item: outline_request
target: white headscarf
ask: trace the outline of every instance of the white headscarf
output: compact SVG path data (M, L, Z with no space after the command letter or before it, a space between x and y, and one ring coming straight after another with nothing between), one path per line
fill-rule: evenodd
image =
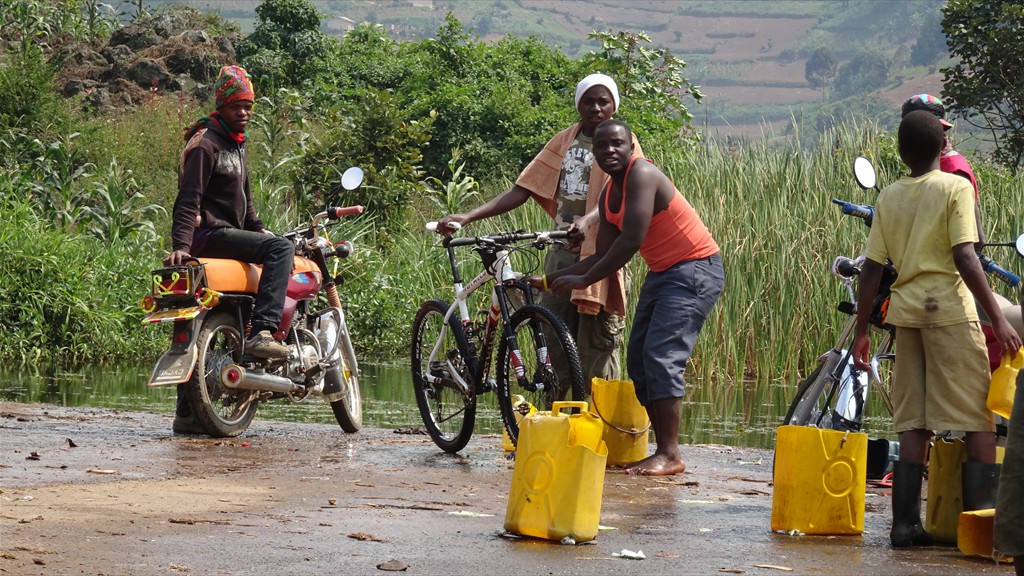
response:
M596 73L587 76L578 83L575 95L575 103L577 108L582 97L589 89L595 86L603 86L607 88L612 96L616 111L619 106L619 96L616 83L612 78L604 74Z

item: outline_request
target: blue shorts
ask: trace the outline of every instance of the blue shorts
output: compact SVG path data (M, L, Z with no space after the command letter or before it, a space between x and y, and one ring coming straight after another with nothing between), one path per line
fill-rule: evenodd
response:
M662 272L648 272L637 302L627 350L627 371L635 386L637 397L642 405L647 406L659 399L685 397L684 374L698 334L722 291L724 283L724 271L719 254L706 258L681 262Z

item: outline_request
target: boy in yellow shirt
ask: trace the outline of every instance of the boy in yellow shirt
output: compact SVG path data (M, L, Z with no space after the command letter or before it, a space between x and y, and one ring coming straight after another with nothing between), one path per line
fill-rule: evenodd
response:
M911 171L879 194L862 272L853 355L858 368L867 369L869 357L869 318L885 259L892 261L899 275L893 286L887 322L896 327L897 353L893 378L894 429L900 440L900 460L895 463L893 477L891 544L896 548L931 543L920 521L920 492L928 445L934 430L966 430L967 460L963 468L964 510L993 508L999 470L995 462L995 440L993 415L985 406L990 375L985 342L978 320L975 298L992 322L996 337L1005 350L1017 350L1022 339L1005 319L988 285L973 245L979 238L975 219L974 192L969 181L940 171L939 160L945 134L937 116L922 110L905 115L899 127L899 155Z

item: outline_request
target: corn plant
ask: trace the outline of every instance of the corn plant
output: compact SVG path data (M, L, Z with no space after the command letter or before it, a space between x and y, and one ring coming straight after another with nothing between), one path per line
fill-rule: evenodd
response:
M470 201L480 204L480 195L478 182L470 175L463 175L465 164L459 162L462 155L461 149L457 148L452 151L452 155L447 165L448 170L451 175L447 183L436 177L427 177L427 188L430 199L442 210L447 214L453 214L461 212L471 206Z
M144 195L131 170L121 167L114 158L109 165L107 179L93 182L90 204L85 210L89 233L101 240L105 245L109 246L134 234L141 236L145 240L154 240L157 234L152 218L166 214L166 208L156 204L143 205Z

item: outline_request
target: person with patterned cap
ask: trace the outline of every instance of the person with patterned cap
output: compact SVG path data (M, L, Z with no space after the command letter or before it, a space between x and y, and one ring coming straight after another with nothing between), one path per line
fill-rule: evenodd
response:
M279 332L288 280L291 273L295 248L291 241L267 231L253 204L248 174L246 142L246 128L251 118L255 95L250 77L243 67L235 65L221 68L215 86L215 111L184 130L185 147L180 157L178 181L179 189L173 208L171 238L173 251L163 260L166 266L177 266L190 257L226 258L263 265L251 319L251 335L245 343L246 353L259 358L278 359L287 358L288 348L273 336ZM201 433L185 399L184 389L179 385L177 410L172 430L178 433Z
M559 230L569 230L571 242L568 246L555 245L545 256L544 271L550 273L565 268L595 253L598 224L598 198L609 177L594 161L592 138L595 128L619 109L620 99L616 83L610 76L598 73L586 76L576 87L575 104L580 121L555 135L522 172L513 186L486 203L466 213L449 215L440 220L437 229L440 234L450 234L453 222L463 226L475 221L503 214L522 205L531 198L545 210ZM587 395L593 378L616 379L620 377L620 349L623 337L626 299L623 274L620 270L601 281L583 289L561 294L546 292L541 295L540 304L554 311L565 323L576 341L581 361ZM555 367L562 367L559 372L560 381L567 381L566 363L553 358ZM639 143L633 138L636 156L643 157ZM556 399L561 399L567 390L555 391Z

